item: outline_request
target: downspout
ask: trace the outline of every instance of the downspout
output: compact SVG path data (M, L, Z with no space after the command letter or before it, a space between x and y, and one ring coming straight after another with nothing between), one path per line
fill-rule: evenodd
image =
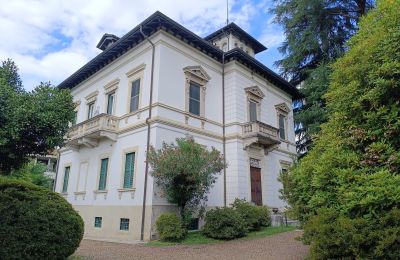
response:
M57 151L57 157L56 168L56 172L54 181L53 188L52 187L53 192L56 192L56 186L58 177L59 169L60 153L61 152Z
M150 90L149 105L149 109L148 118L146 119L147 129L147 145L146 152L145 173L144 187L143 200L142 212L141 229L141 234L140 238L142 242L144 239L144 235L145 213L146 204L147 186L147 181L148 177L149 165L147 158L150 148L151 121L150 123L150 121L152 116L152 110L153 88L153 82L154 68L154 64L155 46L151 40L143 33L142 26L140 26L140 32L145 39L151 44L152 48L152 54L151 73Z
M226 207L227 203L227 198L226 179L226 146L225 127L225 52L223 52L222 57L222 121L223 149L223 160L224 166L223 170L224 186L224 207Z

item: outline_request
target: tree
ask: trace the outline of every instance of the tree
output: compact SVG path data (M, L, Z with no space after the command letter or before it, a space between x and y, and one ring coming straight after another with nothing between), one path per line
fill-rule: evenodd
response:
M34 184L51 190L52 186L52 179L44 174L47 170L47 166L42 163L38 163L31 162L24 164L22 167L17 170L13 170L9 176L9 177L26 181Z
M217 174L223 169L224 165L223 158L220 152L213 147L210 151L203 146L195 142L193 138L177 138L176 144L169 144L163 143L162 149L156 150L152 146L149 152L148 160L152 168L151 174L155 179L155 183L160 187L163 194L170 203L177 204L181 218L184 220L186 211L192 212L197 209L201 203L207 200L207 194L217 178Z
M347 252L343 257L356 257L372 259L389 257L393 253L400 250L400 221L391 221L399 215L400 201L400 46L400 14L400 2L396 0L380 0L377 8L371 11L360 23L360 31L349 41L349 51L332 66L331 80L326 98L329 111L328 122L322 125L321 131L318 135L313 148L290 172L281 176L284 185L283 195L292 207L292 211L305 225L305 236L307 241L311 243L312 252ZM344 238L347 243L339 243L337 238L342 233L334 231L340 227L354 229L356 233ZM309 223L318 223L322 228L316 228ZM339 244L343 244L341 250L334 250ZM328 258L340 257L331 254Z
M18 69L12 61L8 60L0 66L0 174L6 175L10 174L11 170L19 168L28 161L28 155L37 154L45 154L47 151L63 144L63 138L68 128L68 124L73 118L73 106L72 97L68 90L62 90L54 87L49 83L42 83L32 91L28 92L23 89L21 83L18 73Z
M276 16L276 22L283 26L286 38L279 50L285 57L275 63L281 69L282 75L290 80L293 85L301 85L300 89L305 96L304 105L295 111L296 133L300 138L297 143L298 152L305 152L310 147L313 135L319 132L321 123L326 122L327 112L323 96L326 92L329 81L330 70L329 65L347 50L346 41L357 31L359 18L374 6L374 0L335 0L331 1L321 0L276 0L272 11Z

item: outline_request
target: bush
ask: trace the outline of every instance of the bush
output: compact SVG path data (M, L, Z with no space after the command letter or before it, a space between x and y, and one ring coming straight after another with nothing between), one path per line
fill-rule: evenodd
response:
M340 259L344 258L355 259L400 259L400 210L396 208L383 215L374 217L378 220L362 217L350 218L340 214L336 211L332 209L327 209L319 210L315 216L311 217L309 222L305 225L303 241L311 245L310 249L311 259Z
M203 232L206 236L217 239L232 239L245 236L248 230L244 220L238 212L231 208L225 208L218 208L210 210L206 214L205 221L206 223L203 229Z
M243 219L245 223L246 227L249 231L259 230L262 226L269 226L271 222L269 212L267 207L263 206L257 206L250 203L244 200L236 199L232 205L233 209L236 210Z
M172 213L167 213L169 214L163 214L157 219L156 224L157 230L159 233L161 240L166 241L178 241L182 240L185 236L187 232L178 216L176 214Z
M2 259L64 259L75 252L83 236L84 227L83 220L67 201L58 194L41 187L26 182L0 177L0 255Z

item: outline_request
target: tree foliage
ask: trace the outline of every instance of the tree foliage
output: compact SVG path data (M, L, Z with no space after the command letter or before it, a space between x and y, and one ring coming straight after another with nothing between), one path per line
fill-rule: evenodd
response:
M400 2L396 0L380 0L378 4L378 8L372 11L362 20L359 32L349 41L350 50L332 66L332 80L326 96L327 104L330 113L328 122L324 124L312 150L289 172L281 176L284 186L283 195L288 201L297 217L304 223L309 223L311 217L318 216L318 210L322 208L332 209L340 214L343 218L354 219L366 219L368 223L375 223L400 206L400 44L400 14ZM398 222L380 224L379 229L389 232L388 228L399 229ZM314 239L325 237L314 233L319 231L314 229L310 244L316 243ZM330 223L322 218L324 224Z
M52 186L52 179L44 174L47 170L47 166L42 163L38 163L30 162L25 164L20 168L16 170L11 171L9 177L29 182L34 184L51 190Z
M220 152L213 147L210 151L203 146L195 142L193 138L177 138L176 145L164 143L161 149L157 150L152 146L149 152L148 160L152 168L151 174L155 179L156 184L160 187L166 199L170 202L178 205L182 219L186 210L192 211L198 208L201 203L207 201L207 194L217 178L217 174L223 169L224 165L223 158Z
M18 74L18 69L12 61L8 60L4 62L0 68L0 174L9 174L12 169L18 169L28 161L28 155L37 154L44 154L55 147L63 145L63 138L68 128L68 124L73 118L73 106L72 97L68 90L63 90L55 88L48 83L42 83L32 91L28 92L23 89L21 81Z
M313 135L319 132L321 123L326 122L327 112L323 96L326 92L329 81L330 70L329 65L347 50L346 42L358 30L358 22L361 16L374 6L374 0L335 0L331 1L323 0L275 0L273 11L276 16L276 22L283 26L286 38L279 50L285 57L275 63L281 69L282 75L289 79L295 85L300 85L305 98L303 106L295 111L295 119L297 126L296 132L300 138L297 144L299 152L304 152L310 147Z

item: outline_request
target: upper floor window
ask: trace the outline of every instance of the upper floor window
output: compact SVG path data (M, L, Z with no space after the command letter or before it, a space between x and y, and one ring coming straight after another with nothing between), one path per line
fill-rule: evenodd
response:
M107 114L113 115L112 114L114 113L113 109L114 111L114 105L115 93L113 92L114 93L109 93L107 96Z
M94 116L94 106L95 104L96 103L92 102L88 104L88 113L87 118L90 119Z
M130 112L133 112L138 110L139 104L140 85L140 78L132 82L131 88L130 105Z
M279 135L280 139L285 140L289 139L288 138L288 129L287 124L288 126L287 118L290 111L290 108L284 103L282 103L275 106L277 113L278 121Z
M200 98L200 94L201 90L200 91L200 86L194 83L190 83L189 100L189 112L196 115L200 116L200 102L201 102Z
M205 86L210 79L210 77L204 69L200 66L188 66L183 69L185 74L186 80L186 111L191 114L202 117L204 117L205 109L205 96L206 86Z
M78 111L74 111L74 116L72 122L71 121L72 126L76 125L77 121Z
M264 95L260 88L256 86L251 87L245 88L245 91L247 96L248 116L248 121L253 122L258 121L260 120L261 112L261 102L264 96Z
M68 185L70 170L70 166L66 166L68 167L65 167L64 172L64 176L62 189L62 193L66 193L68 189Z

